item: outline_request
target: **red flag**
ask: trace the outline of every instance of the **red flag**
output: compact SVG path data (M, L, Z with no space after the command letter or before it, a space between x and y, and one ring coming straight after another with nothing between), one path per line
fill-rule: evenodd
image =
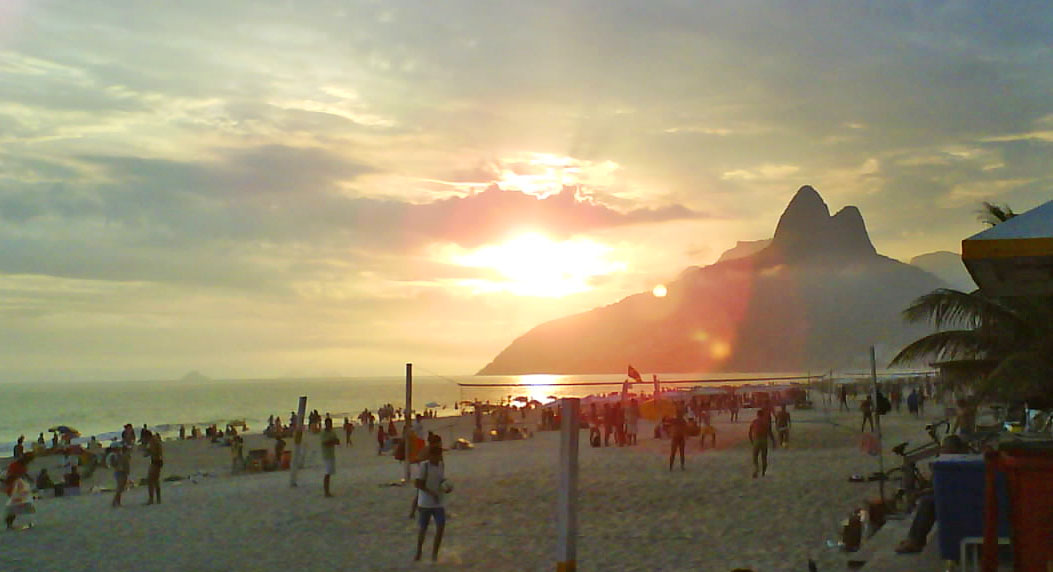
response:
M628 376L633 379L637 381L642 383L642 379L640 373L630 364L628 367Z

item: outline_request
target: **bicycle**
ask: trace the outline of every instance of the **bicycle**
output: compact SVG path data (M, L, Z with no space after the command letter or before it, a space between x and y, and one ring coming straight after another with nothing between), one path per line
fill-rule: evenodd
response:
M900 486L894 496L894 503L904 499L906 503L906 512L912 510L914 505L925 490L931 488L932 482L918 468L918 462L939 455L942 445L941 428L945 436L950 425L948 420L944 419L940 421L926 425L926 431L930 437L930 442L908 450L907 446L910 442L903 442L892 448L893 452L902 458L901 466L892 468L881 474L880 478L887 481L894 480L899 480Z

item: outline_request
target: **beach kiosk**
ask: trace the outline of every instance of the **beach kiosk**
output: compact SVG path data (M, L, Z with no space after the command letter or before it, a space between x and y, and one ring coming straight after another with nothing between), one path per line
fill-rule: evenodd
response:
M1043 204L962 241L962 261L976 283L984 293L995 296L1053 295L1053 199Z
M996 483L1001 471L1005 473L1009 495L1009 517L1015 569L1020 570L1053 569L1053 545L1048 541L1053 534L1053 523L1048 516L1053 513L1053 448L1047 443L1038 448L1018 450L1002 448L985 454L985 504L982 567L983 572L992 572L998 569L997 549L999 533L997 508L999 504ZM962 261L983 293L992 296L1053 296L1053 200L1041 205L962 241Z

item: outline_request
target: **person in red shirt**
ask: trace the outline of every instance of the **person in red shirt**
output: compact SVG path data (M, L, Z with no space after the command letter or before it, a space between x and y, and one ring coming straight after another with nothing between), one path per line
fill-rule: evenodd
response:
M4 479L4 492L8 497L12 497L15 491L17 482L26 476L28 463L31 459L31 455L25 454L16 459L8 465ZM5 524L8 529L12 529L17 515L21 513L17 510L21 505L9 504L5 518Z

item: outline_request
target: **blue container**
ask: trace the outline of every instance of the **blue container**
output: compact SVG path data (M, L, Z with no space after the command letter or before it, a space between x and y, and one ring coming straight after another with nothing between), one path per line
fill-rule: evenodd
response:
M940 552L943 559L957 561L960 554L960 540L966 537L982 537L983 533L985 489L985 464L982 454L942 454L932 464L933 470L938 536ZM996 491L999 509L998 524L998 536L1008 537L1010 529L1008 515L1009 502L1004 472L998 472L996 476Z

